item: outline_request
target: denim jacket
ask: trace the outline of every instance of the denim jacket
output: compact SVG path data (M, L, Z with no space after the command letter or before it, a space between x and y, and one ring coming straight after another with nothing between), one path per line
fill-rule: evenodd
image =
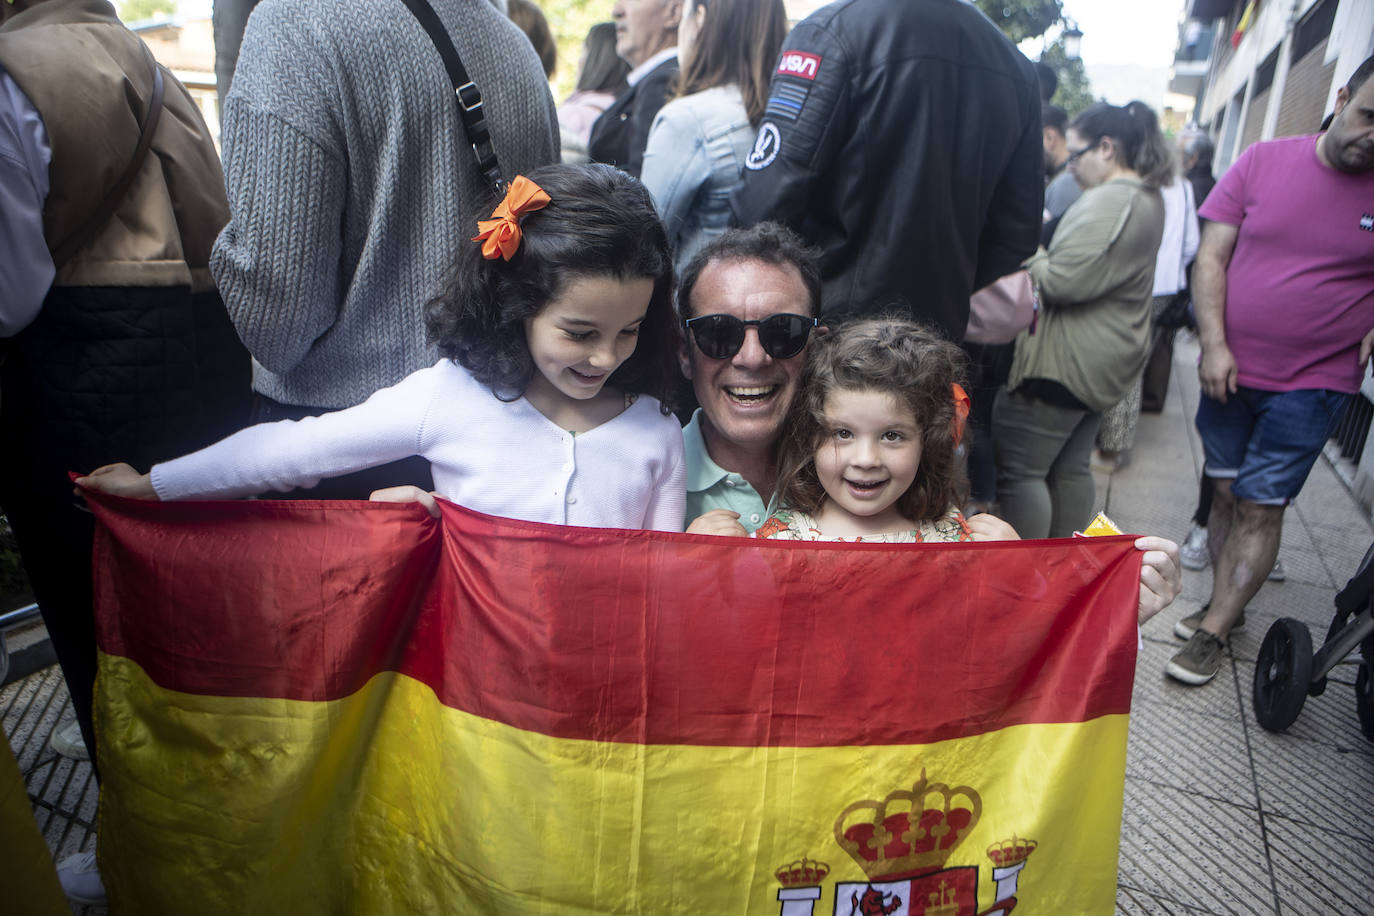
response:
M660 110L652 126L644 156L641 178L651 193L665 228L674 254L675 268L679 273L702 246L725 231L731 220L729 197L739 184L742 167L755 138L738 87L730 84L672 100Z

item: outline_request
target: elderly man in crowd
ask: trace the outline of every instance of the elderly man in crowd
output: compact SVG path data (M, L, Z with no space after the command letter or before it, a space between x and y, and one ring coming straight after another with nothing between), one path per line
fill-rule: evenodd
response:
M691 381L699 407L683 431L687 466L686 519L689 533L748 536L767 519L778 475L777 456L783 420L796 394L813 325L809 320L819 315L821 286L817 254L790 231L774 223L761 223L751 228L731 230L705 247L686 268L679 284L678 305L682 319L716 316L746 322L740 348L719 358L704 353L689 331L680 351L681 371ZM1142 537L1135 545L1146 552L1141 574L1140 617L1142 622L1170 604L1181 588L1176 544L1158 537ZM788 325L791 333L769 334L770 344L765 348L758 323L775 320ZM986 516L973 516L970 525L1004 525Z
M655 115L663 106L678 77L677 40L683 5L682 0L616 0L613 10L617 54L633 68L627 76L629 86L592 126L588 148L592 160L617 166L636 177L640 175L644 151Z

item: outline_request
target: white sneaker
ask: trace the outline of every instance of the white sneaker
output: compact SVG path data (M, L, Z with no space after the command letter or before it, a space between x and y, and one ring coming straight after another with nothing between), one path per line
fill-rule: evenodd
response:
M77 720L71 719L57 726L50 736L50 744L54 751L67 758L80 761L89 760L89 755Z
M1191 570L1201 570L1206 568L1210 561L1208 550L1208 533L1206 528L1193 523L1184 542L1180 547L1180 557L1183 568Z
M1286 579L1286 574L1280 558L1276 557L1274 564L1267 577L1268 581L1279 582L1284 582Z
M73 902L88 905L105 905L107 901L105 888L101 879L94 850L66 857L57 867L58 878L65 895Z

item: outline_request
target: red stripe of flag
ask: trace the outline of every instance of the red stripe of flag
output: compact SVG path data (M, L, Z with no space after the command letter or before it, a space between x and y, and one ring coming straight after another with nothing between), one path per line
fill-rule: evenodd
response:
M417 507L285 501L159 504L91 497L102 525L96 548L98 630L102 651L135 660L160 686L194 694L320 700L347 697L382 670L397 670L425 683L450 707L547 735L600 741L740 746L820 746L927 743L1022 723L1075 722L1128 711L1136 645L1134 618L1140 558L1127 537L969 545L808 545L552 526L490 518L445 503L442 526Z

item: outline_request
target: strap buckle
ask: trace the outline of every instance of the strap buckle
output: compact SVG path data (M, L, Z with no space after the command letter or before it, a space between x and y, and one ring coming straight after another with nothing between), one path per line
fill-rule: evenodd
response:
M471 80L455 88L455 93L460 107L466 112L472 112L482 108L483 102L478 88ZM466 99L463 92L470 90Z

